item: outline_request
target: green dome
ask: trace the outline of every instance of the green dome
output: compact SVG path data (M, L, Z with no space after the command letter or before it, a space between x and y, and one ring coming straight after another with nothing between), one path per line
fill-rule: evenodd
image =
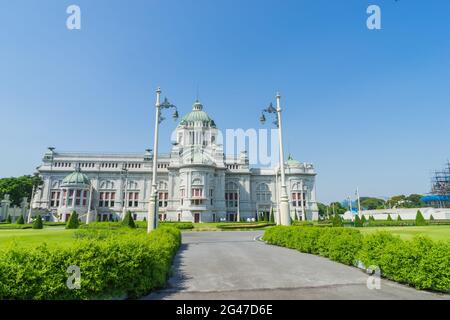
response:
M196 101L193 106L193 110L185 116L184 116L180 122L180 125L185 125L191 122L205 122L207 126L208 125L212 127L216 127L214 120L211 119L207 113L203 111L203 105L198 101Z
M76 171L70 174L64 178L62 182L62 186L82 185L87 185L91 184L89 178L78 169L76 169Z
M287 165L291 167L300 167L301 165L301 163L293 158L290 154L287 161Z

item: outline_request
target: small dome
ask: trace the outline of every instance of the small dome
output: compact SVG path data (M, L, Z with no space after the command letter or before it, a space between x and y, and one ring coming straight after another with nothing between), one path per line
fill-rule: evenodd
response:
M81 172L79 168L77 168L76 171L70 174L63 179L61 186L65 187L69 186L82 185L90 185L90 181L88 177L84 174Z
M196 101L193 105L193 110L185 116L184 116L180 122L180 125L185 125L191 122L204 122L208 125L212 127L216 127L214 120L211 119L207 113L203 111L203 105L198 101Z
M290 167L301 167L301 163L293 158L290 154L287 161L287 165Z

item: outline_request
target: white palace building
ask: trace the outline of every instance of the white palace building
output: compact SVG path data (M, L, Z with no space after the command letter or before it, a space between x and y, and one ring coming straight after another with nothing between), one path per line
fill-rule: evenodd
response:
M250 168L247 152L241 152L239 156L225 156L222 145L217 142L219 133L215 123L204 110L201 103L195 102L192 111L182 118L176 129L176 138L170 153L158 155L157 178L160 220L202 222L231 221L251 219L262 213L268 214L273 208L276 220L280 185L280 168ZM75 210L84 221L88 213L90 221L119 220L126 211L131 211L135 219L142 220L146 217L151 190L153 157L151 149L139 154L65 153L50 148L44 155L42 164L36 169L45 183L35 192L32 203L33 211L44 213L46 219L54 221L66 221ZM299 162L290 157L285 164L287 186L290 203L290 213L292 218L311 220L318 220L318 209L316 201L315 172L313 165Z

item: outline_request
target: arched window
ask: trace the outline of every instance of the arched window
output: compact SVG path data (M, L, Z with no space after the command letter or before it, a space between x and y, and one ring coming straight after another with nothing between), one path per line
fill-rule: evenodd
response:
M101 182L100 187L102 189L114 189L115 185L113 181L106 180L106 181Z
M266 183L262 183L257 186L256 193L257 201L260 202L270 202L271 200L271 192L268 185Z
M138 189L138 183L135 181L128 181L127 189L130 190L134 190Z
M158 184L158 190L168 190L168 184L164 181L159 181Z

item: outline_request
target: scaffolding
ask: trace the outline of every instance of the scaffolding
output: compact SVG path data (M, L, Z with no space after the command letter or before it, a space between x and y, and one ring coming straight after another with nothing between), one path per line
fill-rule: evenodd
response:
M430 204L431 206L439 208L450 208L450 162L447 162L446 168L444 170L435 172L432 178L431 185L431 191L428 195L423 198L423 201Z

